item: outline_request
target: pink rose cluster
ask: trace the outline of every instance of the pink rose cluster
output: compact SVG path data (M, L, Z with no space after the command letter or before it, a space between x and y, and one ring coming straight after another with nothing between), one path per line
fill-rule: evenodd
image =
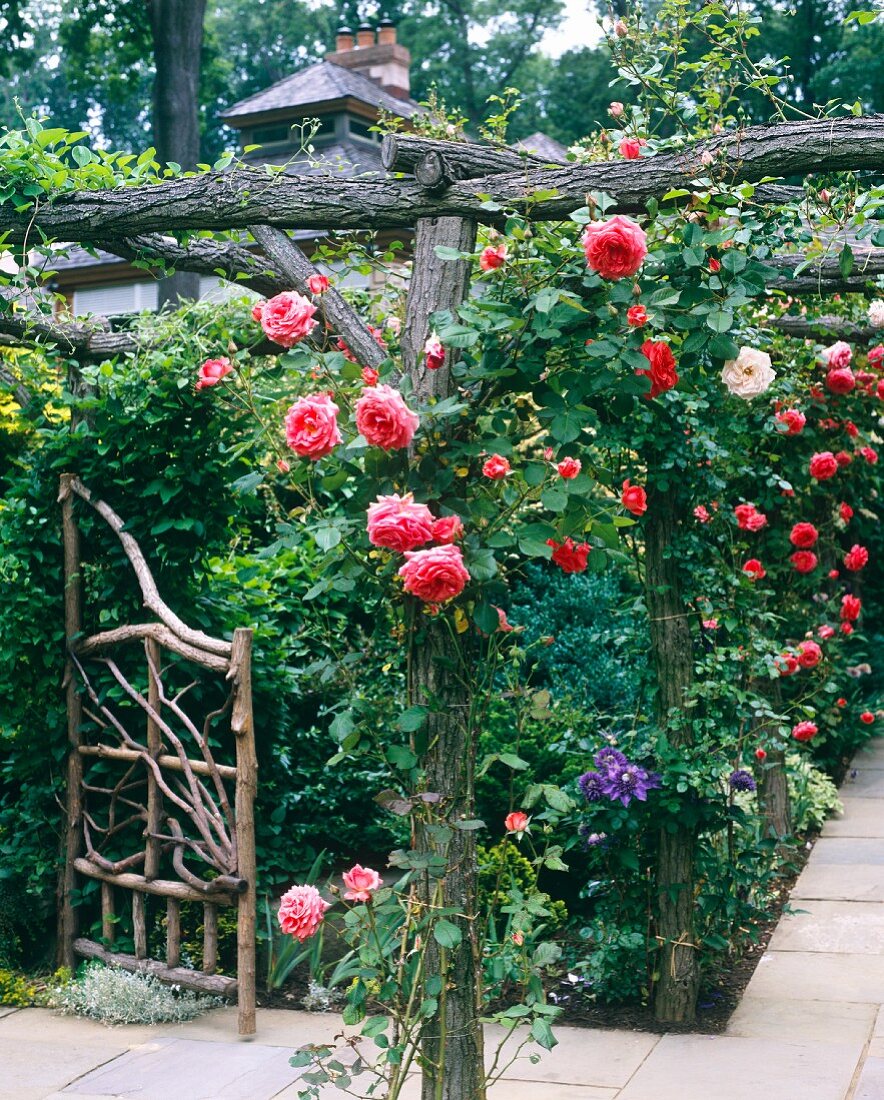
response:
M436 519L426 505L414 501L411 493L401 496L395 494L380 496L368 509L367 532L372 545L404 554L407 562L397 571L404 583L405 591L430 604L440 604L460 595L469 579L469 575L464 565L462 551L453 543L464 535L463 523L457 515ZM417 549L432 540L440 544L422 551Z
M278 923L283 933L294 936L301 944L316 934L331 903L324 900L316 887L312 885L294 885L281 897L277 917ZM377 871L357 863L348 871L343 873L342 877L345 888L344 896L345 900L357 902L369 902L376 891L384 884Z

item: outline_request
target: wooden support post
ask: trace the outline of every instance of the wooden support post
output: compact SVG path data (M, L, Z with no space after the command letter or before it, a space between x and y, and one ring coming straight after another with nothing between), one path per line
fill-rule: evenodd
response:
M431 831L419 828L416 839L418 850L445 855L447 866L438 900L425 893L422 901L460 910L465 916L456 919L463 935L460 945L444 951L429 937L426 974L441 974L446 994L437 1013L426 1021L421 1032L422 1100L485 1100L485 1078L482 1028L479 1022L481 968L474 908L476 893L476 833L452 827L450 840L440 846ZM429 790L441 794L449 822L474 817L473 780L476 730L472 728L470 687L473 656L467 635L453 638L445 623L425 616L416 604L411 607L409 703L429 708L421 761ZM469 253L475 248L476 224L459 218L419 219L403 340L404 365L418 401L442 400L455 391L450 369L457 353L448 352L444 366L434 372L426 369L422 350L430 330L430 314L442 309L456 310L468 293L470 269L469 261L441 261L435 252L438 245Z
M168 968L174 968L179 966L180 962L181 931L180 910L180 904L176 899L167 898L167 942L166 959Z
M144 876L148 881L158 877L160 867L161 845L159 840L155 839L161 830L163 799L153 771L150 767L146 767L147 779L147 801L146 852L144 867ZM148 660L148 703L155 712L159 713L160 703L160 687L153 669L159 672L161 657L160 645L153 639L148 637L145 641L145 649ZM159 758L163 748L160 727L148 714L147 723L147 748L150 755L155 760Z
M102 881L101 887L102 937L108 947L112 947L115 939L115 928L114 891L113 885L106 881Z
M218 910L216 906L207 902L204 906L204 925L202 971L207 974L214 974L217 968L218 944Z
M692 642L681 585L679 561L672 548L679 527L681 506L674 488L650 491L645 522L645 591L650 623L651 648L655 662L658 690L657 702L659 723L666 729L670 744L677 749L691 745L690 714L685 709L686 696L694 680L694 662ZM685 1022L694 1020L700 975L697 946L694 941L695 868L696 828L679 824L660 830L656 885L656 920L660 948L658 969L660 974L654 1001L656 1019L661 1022ZM652 485L656 482L650 469L647 482Z
M68 750L63 865L60 870L57 893L58 912L57 960L59 965L73 969L75 958L73 943L78 931L77 912L72 902L75 879L74 862L82 851L82 791L83 761L78 750L81 744L82 702L77 686L73 661L67 655L65 663ZM66 642L69 648L82 631L82 587L79 532L73 512L72 475L62 474L59 497L62 507L64 559L64 609Z
M132 909L134 948L135 958L140 960L147 958L147 933L146 910L146 894L135 890L132 894Z
M256 880L257 873L254 831L254 803L257 785L257 763L253 717L251 679L252 630L239 628L234 632L229 677L233 679L235 690L230 724L236 738L236 760L237 774L235 798L235 808L238 875L247 882L246 890L239 895L237 938L238 952L238 1026L240 1035L254 1034L256 1029L255 1007L256 993Z

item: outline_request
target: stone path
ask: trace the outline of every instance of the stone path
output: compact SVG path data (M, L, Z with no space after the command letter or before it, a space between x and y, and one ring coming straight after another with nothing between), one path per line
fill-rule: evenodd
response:
M559 1045L536 1065L519 1061L490 1095L495 1100L884 1100L884 738L856 758L856 775L841 788L845 814L827 824L792 894L794 913L781 921L725 1033L720 1036L659 1036L637 1032L558 1028ZM287 1063L294 1046L327 1040L340 1028L336 1017L268 1010L259 1011L257 1038L238 1040L234 1009L223 1008L189 1024L167 1027L107 1027L87 1020L57 1017L44 1009L0 1010L0 1100L297 1100L297 1073ZM406 1100L418 1100L417 1081L411 1083ZM330 1089L327 1100L343 1095Z

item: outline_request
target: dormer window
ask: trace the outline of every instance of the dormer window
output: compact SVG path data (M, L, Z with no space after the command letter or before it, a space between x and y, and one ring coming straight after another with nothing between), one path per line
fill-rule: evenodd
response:
M282 122L264 125L255 127L251 132L249 144L257 144L263 147L288 145L301 140L302 128L304 133L309 133L318 120L318 127L313 135L313 139L335 136L335 116L325 116L318 119L300 119L295 122Z
M380 139L379 133L372 131L372 126L376 124L357 119L351 116L348 120L348 127L350 135L365 140L376 142Z

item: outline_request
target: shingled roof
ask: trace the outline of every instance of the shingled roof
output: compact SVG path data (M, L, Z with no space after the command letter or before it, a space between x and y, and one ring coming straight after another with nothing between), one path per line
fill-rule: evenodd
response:
M384 90L375 82L364 75L324 60L279 81L267 88L240 101L221 113L221 117L235 125L237 120L278 111L302 108L345 98L352 98L402 117L409 117L421 109L415 101L397 98Z

